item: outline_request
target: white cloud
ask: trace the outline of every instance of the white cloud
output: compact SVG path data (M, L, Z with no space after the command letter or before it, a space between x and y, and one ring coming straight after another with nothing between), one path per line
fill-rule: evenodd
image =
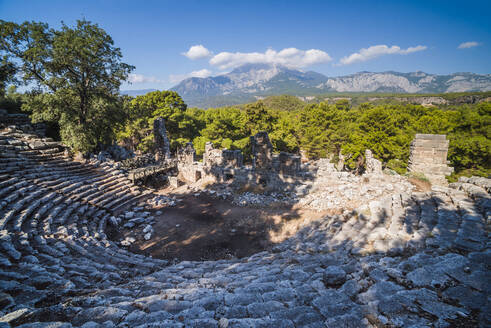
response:
M272 49L268 49L263 53L256 52L248 53L234 52L236 53L226 52L221 52L211 58L209 62L211 65L219 67L222 70L234 68L246 64L257 64L261 63L266 64L278 64L293 68L299 68L321 63L323 63L333 60L326 52L317 49L303 50L295 48L286 48L278 52Z
M204 58L211 56L211 52L206 48L202 45L195 45L190 47L188 51L181 54L192 60L194 60Z
M210 70L206 69L201 69L203 70L194 71L190 73L186 74L170 75L168 80L172 83L178 83L187 78L192 77L196 77L205 78L211 75L212 73Z
M386 45L378 45L374 46L370 46L369 48L363 48L358 52L342 58L339 64L346 65L352 64L358 62L362 62L376 58L383 55L392 54L397 54L404 55L415 52L421 51L427 49L427 47L419 45L415 47L410 47L406 49L402 49L398 46L393 46L389 47Z
M129 74L128 79L129 82L138 84L139 83L161 83L164 82L152 76L145 76L141 74Z
M190 73L190 76L193 77L199 77L204 78L210 76L212 72L210 70L206 69L201 69L203 70L194 71Z
M458 47L458 49L463 49L475 47L479 45L479 43L475 41L468 41L470 42L465 42L461 43Z

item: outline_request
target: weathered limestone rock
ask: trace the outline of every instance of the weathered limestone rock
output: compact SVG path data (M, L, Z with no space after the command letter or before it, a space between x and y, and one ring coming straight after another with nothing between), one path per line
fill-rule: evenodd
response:
M432 184L439 185L448 185L445 177L453 172L453 168L447 166L447 157L449 142L444 135L422 134L417 134L411 144L408 171L422 173L428 178Z
M154 122L153 130L154 134L155 152L155 156L157 161L161 161L170 158L170 143L167 136L165 125L165 119L159 116Z
M253 136L251 136L251 143L253 159L253 167L259 169L263 169L267 170L272 168L272 159L273 161L272 152L272 145L269 139L267 132L262 131L264 132L260 132Z
M381 175L382 173L382 163L378 160L374 158L372 152L368 148L365 152L366 173L368 174Z
M302 149L301 148L299 154L300 152L301 161L302 163L306 163L309 162L309 159L306 151Z
M336 167L338 171L342 171L344 168L345 157L340 150L339 155L339 159L337 164Z
M343 284L346 280L346 273L343 269L338 266L330 266L324 271L323 278L325 285L330 287L333 286L339 286Z
M334 163L331 163L331 160L327 158L322 158L318 160L317 165L318 169L317 170L317 176L325 176L337 171L337 170Z
M108 147L107 151L109 152L111 156L114 160L119 161L125 160L133 156L134 154L123 147L118 145L113 145L109 147Z

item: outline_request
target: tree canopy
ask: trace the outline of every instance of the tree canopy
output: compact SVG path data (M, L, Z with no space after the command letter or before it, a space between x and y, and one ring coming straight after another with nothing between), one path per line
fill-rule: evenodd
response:
M31 22L17 23L0 21L0 50L5 62L10 64L12 69L22 78L22 82L32 87L27 100L23 105L23 109L32 112L33 121L51 121L58 122L63 142L75 150L86 151L94 149L98 144L110 142L112 138L111 121L119 120L120 110L119 87L134 67L121 62L122 55L120 49L115 47L112 38L98 25L85 20L79 20L74 28L63 24L59 30L51 28L45 23Z
M453 106L440 108L398 103L374 105L367 103L352 107L347 102L308 104L299 109L293 110L289 108L285 110L271 108L262 100L241 106L204 109L186 108L180 97L175 93L168 91L156 91L143 96L136 97L131 103L133 113L126 125L136 135L144 131L150 143L152 139L150 126L153 119L158 116L163 116L167 121L169 136L175 148L192 140L199 156L203 153L206 142L211 141L218 147L243 150L246 161L250 154L249 136L261 131L268 131L275 152L284 151L298 153L301 149L312 159L329 156L337 157L340 152L346 156L346 166L350 169L357 170L366 149L371 149L375 157L381 160L386 167L404 174L408 163L410 144L416 133L447 134L450 141L449 159L456 170L457 174L468 173L485 175L490 173L491 153L490 129L491 117L491 104L487 102L478 104ZM140 145L140 149L150 149L144 140ZM146 120L144 124L140 124L141 120Z

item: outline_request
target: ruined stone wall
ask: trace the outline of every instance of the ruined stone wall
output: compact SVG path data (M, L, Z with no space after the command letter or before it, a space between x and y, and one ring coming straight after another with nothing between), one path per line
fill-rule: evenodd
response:
M206 180L214 179L217 183L235 183L236 185L247 184L255 184L274 189L283 189L286 183L292 183L291 178L298 175L301 169L301 160L300 156L295 155L284 152L273 156L272 151L272 145L266 132L261 132L251 137L253 160L253 164L252 168L245 168L243 165L243 156L240 150L215 149L210 141L205 144L205 151L203 155L203 163L195 162L195 153L192 143L188 143L185 148L179 150L177 154L178 168L180 178L189 182L195 182L202 178L206 178Z
M193 142L188 142L185 147L178 150L177 155L177 159L179 164L185 164L189 165L194 163L196 154L194 147L192 143Z
M212 142L207 142L205 146L205 152L203 155L203 165L206 167L214 167L218 166L222 167L238 168L243 166L243 156L241 150L229 150L225 149L223 150L214 148Z
M178 164L179 178L183 179L185 181L192 183L196 182L202 178L203 174L203 168L201 164L202 163L195 162L197 163L189 164Z
M368 148L365 152L365 167L366 171L365 172L366 174L381 175L382 173L382 163L378 160L374 158L372 152Z
M272 150L272 145L269 138L268 133L263 131L258 133L255 135L250 137L251 143L251 147L253 159L253 167L257 169L263 169L267 170L272 168L273 161Z
M169 140L167 136L165 125L165 118L159 117L154 121L153 128L154 135L155 153L155 157L157 161L162 161L166 159L170 158L170 144Z
M203 155L203 165L207 167L217 166L221 166L223 163L222 150L220 149L215 149L212 142L207 142L205 145L205 151Z
M239 150L223 150L222 153L223 162L224 166L238 168L243 166L243 159L242 152Z
M281 152L278 156L278 172L284 175L295 175L300 171L301 165L301 157L296 155L291 154L286 152Z
M447 158L449 143L445 135L423 134L417 134L411 144L408 171L422 173L429 179L432 184L441 185L446 185L447 183L445 177L453 172L453 169L447 165Z
M195 160L196 153L194 148L192 142L188 142L185 147L178 150L176 154L177 160L177 165L179 173L179 177L183 180L188 182L193 183L201 179L203 174L203 165Z

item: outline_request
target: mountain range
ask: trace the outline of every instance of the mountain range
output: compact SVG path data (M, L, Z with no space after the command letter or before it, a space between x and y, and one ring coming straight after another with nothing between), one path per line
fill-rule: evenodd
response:
M491 74L457 73L446 75L438 75L425 73L420 71L408 73L390 71L378 73L364 72L338 77L328 77L322 74L311 71L304 72L278 65L260 64L246 64L228 73L212 77L201 78L195 77L187 78L171 89L179 94L189 106L202 108L231 105L253 101L271 95L288 94L302 97L341 92L402 93L437 93L460 92L491 91Z

